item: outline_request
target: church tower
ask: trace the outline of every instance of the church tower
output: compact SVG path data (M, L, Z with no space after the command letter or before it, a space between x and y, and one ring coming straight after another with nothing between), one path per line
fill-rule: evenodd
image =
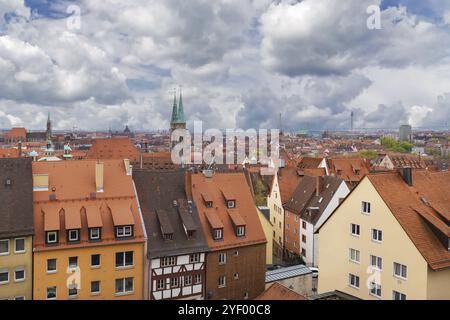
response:
M46 136L47 140L51 140L52 134L52 125L50 117L50 113L49 111L48 116L46 128Z
M177 129L186 129L186 123L184 114L184 110L182 94L181 89L180 90L179 104L178 102L177 104L176 91L175 89L174 96L174 100L172 113L171 124L171 131L173 131Z

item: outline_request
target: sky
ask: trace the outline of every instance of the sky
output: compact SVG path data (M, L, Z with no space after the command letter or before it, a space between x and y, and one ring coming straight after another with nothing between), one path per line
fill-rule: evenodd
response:
M127 125L134 130L168 129L171 114L174 88L182 88L187 121L202 120L205 128L278 128L281 114L283 128L290 131L349 129L350 115L354 111L356 128L395 128L407 123L415 127L428 128L447 127L450 122L450 1L433 0L126 0L0 0L0 128L23 126L33 130L43 129L50 111L55 129L122 130ZM373 4L380 8L381 29L368 29L366 20L372 16L366 9Z

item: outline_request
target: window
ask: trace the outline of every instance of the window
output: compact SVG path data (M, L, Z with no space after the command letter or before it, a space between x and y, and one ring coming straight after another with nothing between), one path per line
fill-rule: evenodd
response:
M250 297L249 296L248 292L245 292L244 296L244 300L246 300Z
M79 230L69 230L68 233L68 241L70 242L74 242L79 241Z
M407 300L406 297L406 295L402 293L395 291L393 291L393 300Z
M78 290L76 286L72 287L69 286L68 293L69 298L74 298L78 296Z
M239 274L237 273L234 274L234 279L237 280L239 279Z
M227 201L227 207L230 209L232 209L236 207L236 202L234 201Z
M123 278L121 279L116 279L115 288L115 293L119 295L133 293L134 287L134 279L132 278Z
M351 234L354 236L360 236L360 225L355 224L351 224Z
M164 290L165 288L165 279L158 279L157 282L157 290Z
M57 298L57 290L56 286L51 286L53 287L47 287L47 300L52 300Z
M302 242L304 243L308 242L307 241L306 235L302 235Z
M92 281L91 284L91 293L92 295L96 295L100 294L101 288L101 282L99 281Z
M302 249L301 254L303 257L306 257L306 250L304 249Z
M194 254L190 255L190 263L199 263L200 261L200 254Z
M9 240L0 240L0 255L9 255Z
M47 232L46 236L47 244L54 244L58 242L58 233L57 231L53 231L51 232Z
M307 224L304 220L302 223L302 228L305 229L307 228Z
M170 281L171 287L171 288L175 288L179 287L179 279L178 277L175 277L171 278L171 283Z
M351 261L356 263L360 263L360 252L359 250L351 249L350 250L350 259Z
M376 282L371 282L370 285L370 294L377 297L381 297L382 294L381 285L374 283Z
M213 208L213 202L212 201L209 201L205 202L206 209L207 208Z
M219 265L223 265L226 264L226 253L220 253L219 256Z
M23 267L19 267L18 269L17 267L14 273L14 281L17 282L23 282L25 279L25 268Z
M116 234L117 238L132 237L133 235L133 230L132 226L123 226L121 227L117 227L116 230Z
M360 285L360 280L359 276L353 275L354 274L349 274L349 284L351 287L359 289Z
M15 240L15 253L24 253L25 251L25 239L23 238L18 238L16 239Z
M221 229L214 229L214 235L213 233L214 239L215 240L222 240L223 238L223 230Z
M394 276L399 278L406 279L407 279L407 266L398 263L394 263Z
M176 257L166 257L161 260L161 266L164 267L172 266L176 265Z
M116 253L116 268L130 267L133 266L133 251L129 251L131 252L120 252Z
M47 262L47 273L56 273L57 271L57 260L55 259L48 259Z
M382 259L383 258L372 255L370 257L370 266L379 270L382 270Z
M100 228L92 228L90 229L89 230L89 240L99 240L101 237L101 233Z
M373 229L372 230L372 240L378 242L382 242L383 238L383 235L381 230Z
M69 268L76 268L78 265L78 257L70 257L69 260Z
M237 237L244 237L245 235L245 226L240 226L236 228L236 233Z
M189 286L192 285L192 276L185 276L184 279L184 284L185 286Z
M196 284L200 284L202 281L202 275L200 274L196 274L194 277L194 283Z
M234 253L234 256L237 257L239 256L239 252L237 249Z
M101 259L99 254L94 254L96 255L91 255L91 267L100 267L101 261L100 261Z
M25 300L25 296L18 296L14 298L14 300L18 301L21 300L19 301Z
M226 287L226 276L220 276L218 280L218 287L221 288Z
M4 284L9 283L9 271L6 269L1 269L0 272L0 284Z
M362 213L365 214L369 215L371 212L371 203L367 202L362 202Z

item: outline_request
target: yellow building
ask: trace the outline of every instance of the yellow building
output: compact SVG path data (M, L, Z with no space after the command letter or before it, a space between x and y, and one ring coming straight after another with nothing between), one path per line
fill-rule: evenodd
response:
M262 213L260 209L257 209L258 213L259 219L263 228L264 233L266 237L267 242L266 247L266 264L268 265L272 265L273 263L273 226L266 216Z
M31 160L27 159L0 159L0 270L0 299L32 300L32 280L33 232L32 183Z
M39 300L55 300L78 299L82 300L99 299L107 300L124 299L143 300L145 236L130 167L128 161L114 160L106 160L102 162L89 160L83 161L33 162L34 194L35 250L34 259L34 299Z
M377 174L367 176L335 211L320 229L319 266L319 293L323 293L338 290L362 299L405 300L450 299L450 211L450 172L434 173L405 169L402 174L397 173Z
M278 257L282 257L283 253L284 241L284 212L279 183L279 179L277 173L273 180L271 189L267 199L267 205L270 211L270 222L272 226L273 251L273 255Z

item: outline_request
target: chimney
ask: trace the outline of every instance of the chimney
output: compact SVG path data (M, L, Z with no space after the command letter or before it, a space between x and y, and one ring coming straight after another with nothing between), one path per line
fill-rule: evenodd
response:
M96 192L104 192L104 165L103 163L98 161L95 166L95 176L96 188Z
M127 176L132 176L132 165L130 164L130 160L128 159L124 159L124 163Z
M413 185L413 172L411 167L404 167L403 170L403 179L408 185L408 186L412 187Z
M321 187L321 178L322 177L318 176L316 178L316 196L319 196L320 195Z

